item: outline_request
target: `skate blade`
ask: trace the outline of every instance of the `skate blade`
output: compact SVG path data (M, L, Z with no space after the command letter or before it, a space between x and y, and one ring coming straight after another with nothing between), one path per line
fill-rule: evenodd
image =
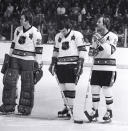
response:
M62 120L70 120L72 118L70 117L57 117L57 119Z
M17 116L27 117L31 115L32 114L27 114L19 113L15 113L16 117Z
M74 120L74 123L77 124L83 124L85 122L82 120Z
M13 115L15 113L13 112L0 112L0 115Z
M104 120L98 123L104 124L111 123L113 121L110 119L108 120Z
M70 114L58 114L58 117L70 117Z

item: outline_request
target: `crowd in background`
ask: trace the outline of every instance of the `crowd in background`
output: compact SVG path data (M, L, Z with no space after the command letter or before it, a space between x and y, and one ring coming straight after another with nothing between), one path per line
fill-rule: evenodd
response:
M95 25L97 19L99 15L106 15L110 17L112 23L111 30L119 34L120 38L124 38L124 29L126 26L128 22L128 0L0 0L0 39L3 38L3 40L10 40L11 26L12 24L13 26L13 31L19 24L19 18L21 13L25 10L31 10L34 16L34 19L33 24L41 31L42 35L44 38L44 43L53 43L54 41L54 37L57 32L57 21L65 15L65 14L69 16L71 20L72 28L73 28L80 31L84 34L86 42L90 42L91 36L94 30ZM120 47L123 43L123 39L119 39L119 44Z

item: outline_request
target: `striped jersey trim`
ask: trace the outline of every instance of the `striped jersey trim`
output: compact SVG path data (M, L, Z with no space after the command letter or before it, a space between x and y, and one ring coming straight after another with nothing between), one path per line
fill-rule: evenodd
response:
M116 66L116 59L111 59L101 58L98 58L94 59L94 65L105 65Z
M58 62L63 62L61 63L66 62L77 62L79 58L78 56L67 56L65 57L58 57Z

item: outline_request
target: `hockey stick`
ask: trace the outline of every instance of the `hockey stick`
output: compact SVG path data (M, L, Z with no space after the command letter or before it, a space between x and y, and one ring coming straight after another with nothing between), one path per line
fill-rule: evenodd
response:
M80 75L78 76L76 76L75 85L77 85L80 77Z
M88 83L86 93L84 105L84 112L89 121L91 121L90 116L87 110L87 101L89 97L90 85L90 81L92 73L92 66L90 71Z
M69 106L68 101L65 96L63 90L61 88L61 94L65 104L66 108L67 108L72 119L74 120L73 115L73 113L70 107ZM56 79L59 86L59 81L56 75L55 73L55 75Z

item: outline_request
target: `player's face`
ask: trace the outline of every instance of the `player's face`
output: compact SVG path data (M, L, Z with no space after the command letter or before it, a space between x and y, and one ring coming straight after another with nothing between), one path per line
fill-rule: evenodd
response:
M20 19L20 22L21 26L25 26L26 24L25 16L23 14Z
M103 29L104 28L103 21L103 17L100 17L97 22L97 29Z
M60 31L64 36L67 35L68 31L66 28L64 28L61 30Z

